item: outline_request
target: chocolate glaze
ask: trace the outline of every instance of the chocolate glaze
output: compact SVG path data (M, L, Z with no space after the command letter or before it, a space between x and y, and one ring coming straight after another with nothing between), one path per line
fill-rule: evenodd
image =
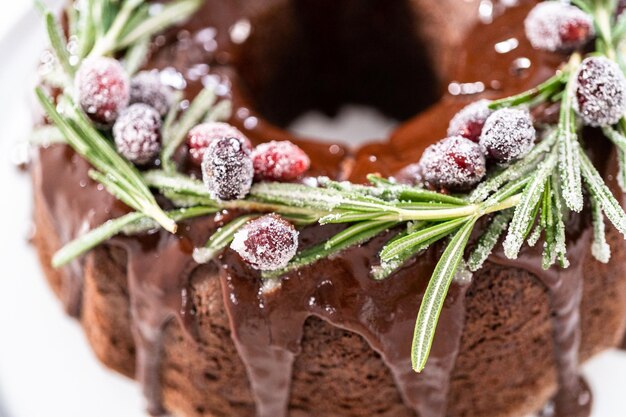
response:
M464 299L468 284L453 283L443 309L429 362L421 376L410 371L410 345L416 314L428 280L442 250L436 244L385 282L375 282L368 277L376 252L392 234L393 230L367 243L283 277L278 288L264 290L257 273L246 268L235 253L227 250L219 261L221 285L236 347L247 370L259 417L287 416L292 365L299 352L305 320L312 316L362 336L388 365L406 404L422 417L445 416L450 375L456 360L465 319ZM182 75L169 70L174 79L184 83L187 96L193 98L203 83L219 84L221 95L232 100L235 112L230 122L247 133L253 141L289 138L305 149L313 161L312 173L360 181L370 171L390 175L419 158L424 147L444 136L450 117L465 103L478 97L446 94L437 104L401 126L386 144L370 144L352 152L342 145L326 145L296 137L272 125L254 111L254 81L241 79L248 50L233 41L233 24L251 25L253 45L257 20L261 23L269 10L290 17L290 2L279 0L266 2L210 0L190 23L157 39L149 68L175 67ZM162 414L160 367L162 329L169 320L178 320L193 340L193 317L186 304L188 277L195 266L190 255L193 247L204 243L214 230L236 213L221 213L217 216L185 222L176 237L160 231L140 236L114 238L109 244L123 247L128 252L128 277L137 356L137 378L143 385L151 414ZM484 86L484 97L506 96L536 85L551 75L564 57L532 50L524 39L521 22L529 9L527 5L506 11L488 24L477 24L460 47L450 40L447 47L454 51L455 67L437 69L439 79ZM591 402L588 390L578 377L579 311L582 283L581 254L589 248L589 219L584 216L568 228L570 269L542 271L539 250L526 249L519 260L511 261L498 252L489 261L527 270L546 286L551 300L559 389L554 398L556 416L588 416ZM63 145L40 150L34 166L35 183L42 191L64 243L107 220L125 214L128 209L87 178L88 164ZM69 312L79 315L83 265L76 263L71 266L63 298ZM301 234L302 248L323 241L338 230L338 226L308 227ZM496 52L493 45L514 37L520 46L505 54ZM467 2L474 8L478 2Z

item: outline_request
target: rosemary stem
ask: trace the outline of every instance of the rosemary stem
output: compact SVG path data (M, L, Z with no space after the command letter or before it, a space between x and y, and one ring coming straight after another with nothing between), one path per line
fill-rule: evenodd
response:
M518 205L522 197L522 193L520 193L510 197L499 203L488 207L483 211L483 214L488 214L496 212L501 211L514 207Z

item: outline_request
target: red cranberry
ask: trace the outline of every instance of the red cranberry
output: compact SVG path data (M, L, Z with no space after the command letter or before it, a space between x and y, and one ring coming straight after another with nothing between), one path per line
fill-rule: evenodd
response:
M203 179L212 197L218 200L231 200L244 198L248 193L252 185L254 173L252 161L249 150L243 142L239 138L231 137L223 137L214 140L209 146L205 154L202 165Z
M486 121L480 140L480 145L484 147L489 157L499 163L506 163L523 157L528 154L534 145L536 137L536 132L529 113L525 110L506 108L494 112Z
M143 103L149 105L159 112L160 116L165 116L169 110L172 100L172 89L168 86L162 83L158 71L142 71L132 78L130 86L130 104Z
M130 161L139 164L144 164L150 161L156 157L161 148L161 118L158 112L150 106L143 104L133 104L123 111L113 127L113 135L118 152Z
M211 142L217 139L228 137L238 138L249 151L252 147L248 138L236 128L226 123L218 122L208 122L196 126L188 132L187 143L191 160L198 165L202 163L205 152Z
M426 184L432 188L456 191L468 190L479 182L484 176L486 172L486 163L484 154L480 146L468 139L458 136L444 139L426 148L419 163L422 177Z
M490 100L483 99L468 105L461 110L451 119L447 133L449 137L456 136L461 136L471 140L474 142L478 142L481 133L485 122L492 112L489 108Z
M538 4L532 9L524 23L527 38L535 48L549 51L570 50L584 45L594 34L593 20L590 16L575 6L555 1L546 1Z
M626 80L622 71L616 63L604 57L591 57L586 59L581 63L577 77L575 109L586 125L595 126L605 126L617 123L626 111Z
M275 214L270 214L251 221L241 228L235 235L231 247L253 268L264 271L271 271L285 267L296 254L298 247L298 232L293 225Z
M98 57L85 60L80 67L75 77L75 86L78 102L87 115L98 124L105 126L111 126L115 121L123 109L129 105L130 90L128 76L119 62L111 58Z
M254 169L256 178L278 181L289 181L297 179L309 169L310 165L310 159L306 153L296 145L289 141L271 141L257 146L252 153Z

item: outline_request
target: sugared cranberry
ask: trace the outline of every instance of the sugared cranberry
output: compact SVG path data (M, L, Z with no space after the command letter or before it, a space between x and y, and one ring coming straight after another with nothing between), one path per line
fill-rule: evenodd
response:
M244 198L248 193L252 185L254 173L252 161L249 150L246 146L239 138L231 137L223 137L215 140L210 144L205 154L202 164L203 179L212 197L218 200L231 200Z
M241 228L235 235L231 247L253 268L264 271L271 271L285 267L296 254L298 247L298 233L294 226L279 216L270 214L251 221Z
M535 48L549 51L570 50L583 45L594 35L594 28L591 16L574 6L556 1L546 1L538 4L531 10L524 23L527 38Z
M77 101L88 116L97 123L104 126L112 126L122 110L128 106L130 94L130 84L127 74L119 62L111 58L98 57L88 59L84 61L77 72L75 80L75 88L77 96Z
M162 117L168 112L172 101L172 89L168 86L162 83L158 71L142 71L132 78L130 86L130 104L141 103L149 105L159 112Z
M490 100L483 99L468 105L458 112L450 121L447 133L449 137L456 136L461 136L476 142L478 142L480 136L486 119L490 116L493 111L489 108Z
M208 147L214 140L224 138L237 138L243 143L248 150L252 149L251 143L247 137L236 128L226 123L218 122L208 122L196 126L188 132L187 143L191 160L198 165L202 163L205 152Z
M310 168L310 159L306 153L296 145L289 141L271 141L257 146L252 153L255 176L260 179L279 181L290 181L299 177Z
M432 188L456 191L466 190L477 184L484 176L486 172L486 161L483 151L479 145L464 137L456 136L444 139L426 148L419 163L422 177L426 184Z
M139 164L145 164L155 158L161 148L161 118L158 112L150 106L143 104L133 104L123 111L115 123L113 129L113 135L118 152L130 161Z
M488 118L485 124L479 143L486 151L488 156L495 161L499 163L506 163L521 158L530 152L534 144L536 136L536 132L529 113L525 110L507 108L496 111Z
M604 57L591 57L584 60L581 64L577 75L576 98L574 105L576 110L586 125L595 126L605 126L617 123L626 110L626 80L619 66L614 62Z

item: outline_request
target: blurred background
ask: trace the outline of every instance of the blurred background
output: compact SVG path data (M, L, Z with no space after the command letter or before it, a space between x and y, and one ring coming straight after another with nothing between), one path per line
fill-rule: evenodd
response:
M76 417L145 416L139 388L132 382L109 371L99 364L90 350L77 323L66 317L44 280L34 252L28 242L31 231L31 194L28 173L18 170L18 165L26 161L28 155L26 141L31 124L32 98L36 64L45 45L43 25L29 0L3 0L0 15L0 54L2 61L0 68L0 189L4 200L0 210L0 252L4 269L0 282L0 417ZM394 124L371 108L347 107L333 120L312 112L301 117L291 126L294 131L317 137L345 137L356 139L371 137L384 137ZM606 352L585 365L584 371L594 391L594 417L622 417L626 415L626 352ZM54 6L58 1L46 1Z

